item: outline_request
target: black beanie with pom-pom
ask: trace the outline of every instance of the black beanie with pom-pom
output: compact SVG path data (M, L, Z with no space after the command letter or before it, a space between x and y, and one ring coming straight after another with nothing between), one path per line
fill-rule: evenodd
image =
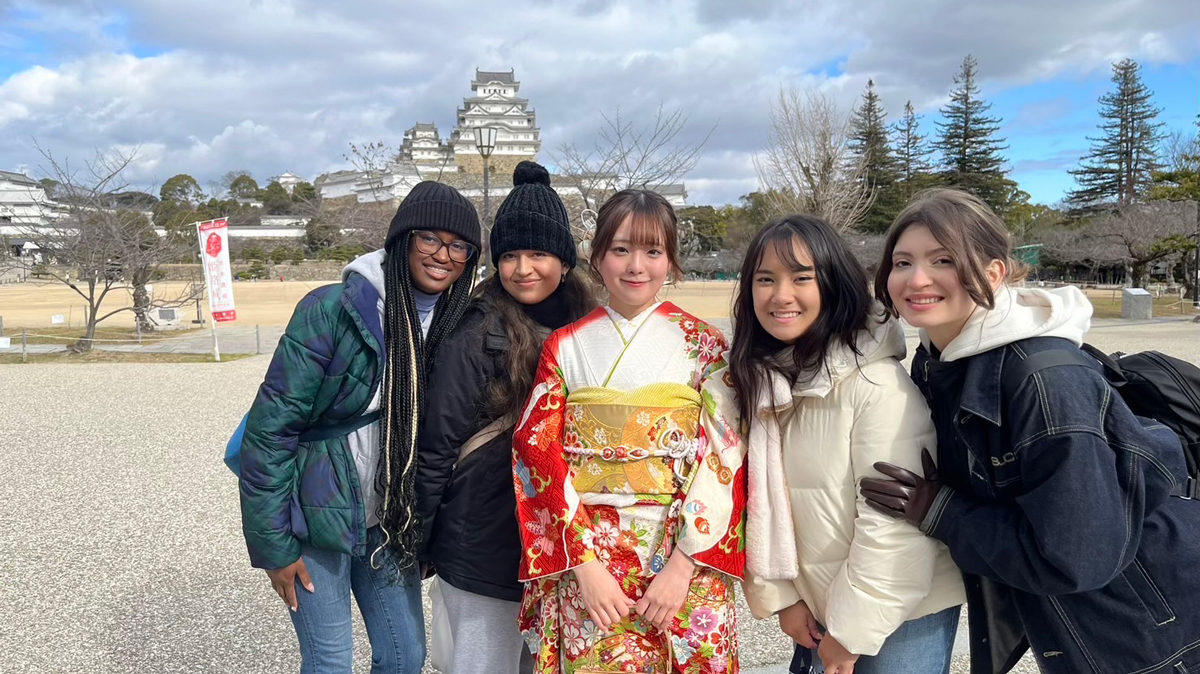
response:
M576 246L571 234L568 214L562 200L550 185L550 175L543 166L531 161L521 161L513 173L514 187L497 211L490 238L492 265L498 265L501 254L516 250L535 250L551 253L573 268L577 263Z

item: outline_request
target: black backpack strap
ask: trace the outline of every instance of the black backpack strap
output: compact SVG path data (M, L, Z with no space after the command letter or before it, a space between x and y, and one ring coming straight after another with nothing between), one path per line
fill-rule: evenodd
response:
M1017 362L1006 362L1002 378L1002 389L1007 397L1016 392L1024 381L1037 372L1051 367L1067 365L1083 366L1096 369L1097 365L1096 360L1077 349L1055 348L1030 354Z
M1178 485L1169 493L1173 496L1179 497L1188 500L1193 500L1200 496L1200 491L1196 478L1189 476L1182 485Z
M1103 370L1102 374L1112 387L1126 384L1126 379L1119 365L1114 360L1091 347L1085 345L1086 351L1077 349L1059 348L1046 350L1031 354L1020 360L1006 363L1002 377L1002 390L1007 398L1016 392L1023 382L1034 374L1047 368L1067 365L1086 366L1094 369L1098 367ZM1187 499L1196 499L1200 490L1200 485L1194 477L1189 476L1183 484L1179 484L1170 492L1171 496ZM1097 353L1104 357L1098 359Z

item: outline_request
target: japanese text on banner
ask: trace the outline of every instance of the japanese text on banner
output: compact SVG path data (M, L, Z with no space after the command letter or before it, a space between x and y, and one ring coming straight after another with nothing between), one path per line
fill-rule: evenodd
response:
M223 218L215 220L199 223L197 228L209 298L211 316L215 322L236 321L228 241L228 221Z

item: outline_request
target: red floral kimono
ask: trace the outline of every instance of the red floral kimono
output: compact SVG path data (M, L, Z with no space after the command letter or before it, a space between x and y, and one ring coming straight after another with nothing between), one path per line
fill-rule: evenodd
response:
M724 364L725 340L719 331L668 303L661 303L629 321L604 306L547 339L531 396L514 435L514 476L524 553L521 577L526 582L521 628L537 657L535 670L541 674L587 672L736 672L738 668L733 580L740 580L744 566L743 520L745 499L744 446L701 385ZM697 564L686 604L664 634L634 613L603 635L587 616L572 568L595 559L604 564L632 600L638 600L677 546Z

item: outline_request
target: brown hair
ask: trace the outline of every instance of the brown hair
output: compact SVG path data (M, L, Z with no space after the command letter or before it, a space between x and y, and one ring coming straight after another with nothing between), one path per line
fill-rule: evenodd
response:
M620 191L604 203L599 210L589 258L589 266L592 277L598 282L603 283L597 267L607 253L617 231L627 219L632 218L630 236L633 244L645 246L659 245L664 248L671 265L670 280L677 281L684 274L679 257L677 217L670 203L658 193L646 189L632 188Z
M994 293L986 275L986 269L992 260L1002 260L1006 268L1005 282L1016 282L1025 278L1029 269L1012 258L1011 239L1003 221L985 202L969 192L948 188L934 188L918 192L895 220L887 232L881 261L875 276L874 295L892 316L899 316L888 291L888 280L893 267L892 258L898 239L911 226L924 226L948 252L958 273L960 282L975 304L990 310L995 306Z

